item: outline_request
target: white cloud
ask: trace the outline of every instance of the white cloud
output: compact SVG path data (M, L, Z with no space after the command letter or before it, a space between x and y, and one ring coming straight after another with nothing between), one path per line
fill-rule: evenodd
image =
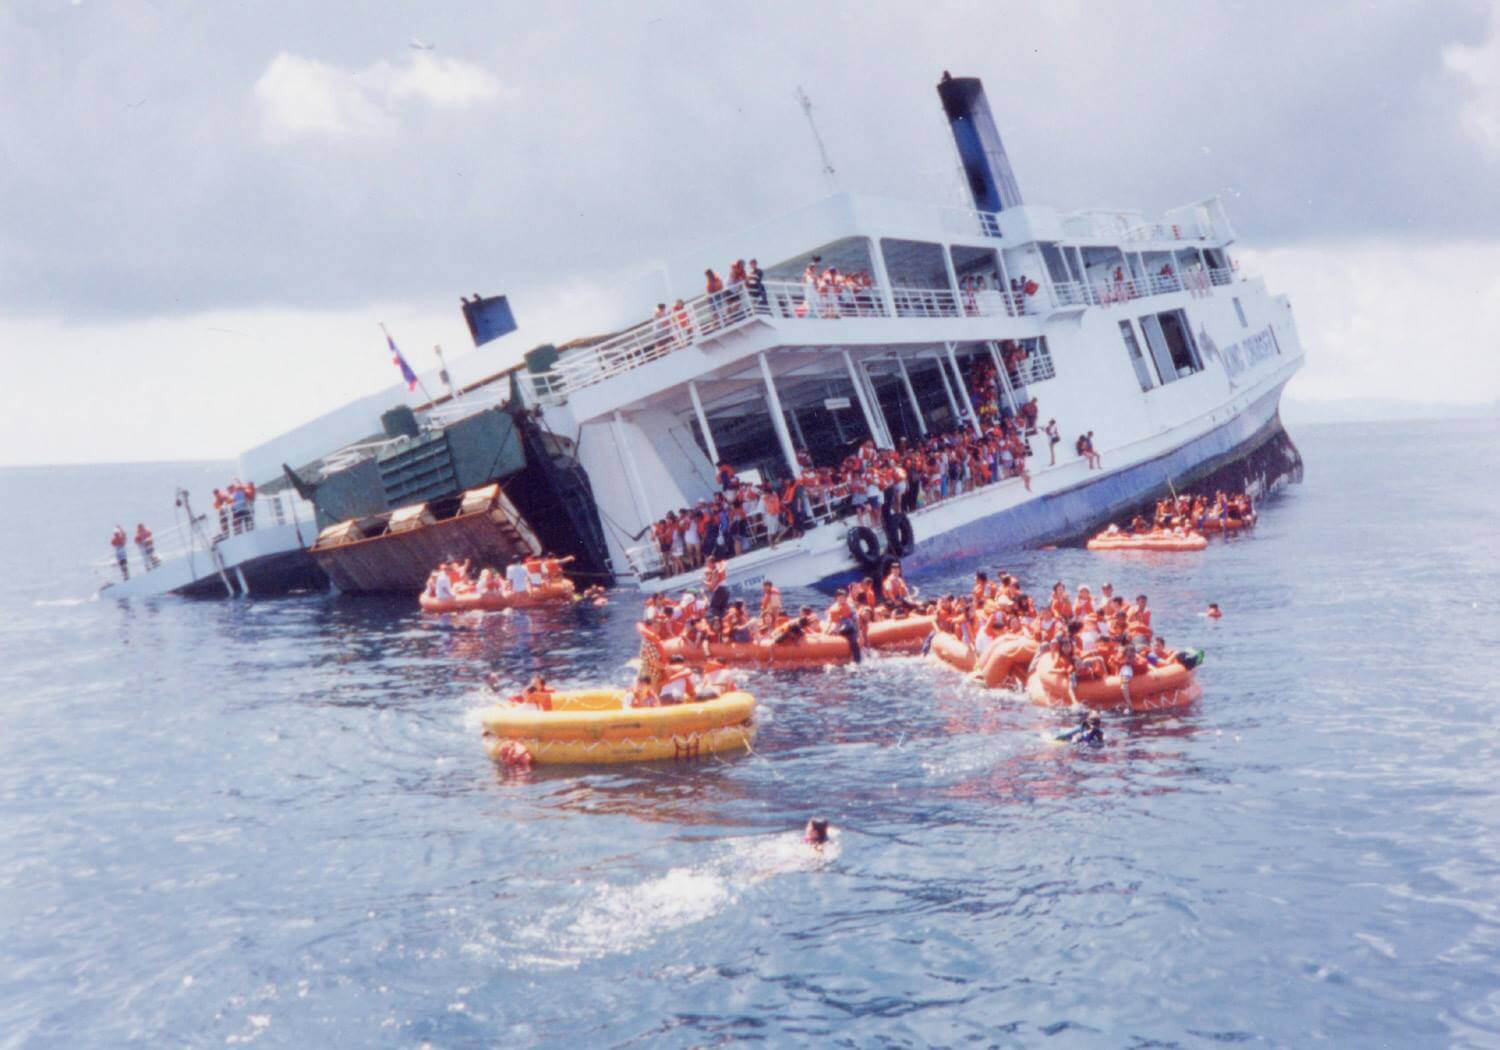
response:
M265 138L276 143L304 137L371 138L392 134L415 103L443 109L460 109L513 97L514 93L485 68L461 60L419 53L396 65L382 60L360 70L349 70L283 51L274 58L252 88Z
M1304 369L1292 383L1295 396L1307 399L1385 398L1458 404L1478 404L1500 399L1500 241L1415 244L1372 241L1291 246L1273 250L1237 252L1250 273L1264 275L1271 290L1288 294L1307 357Z
M1475 46L1456 44L1444 49L1442 57L1445 66L1468 82L1469 96L1461 111L1461 120L1466 132L1492 156L1500 158L1500 0L1496 0L1492 9L1489 36L1482 44Z
M610 330L620 319L640 320L646 309L621 297L624 275L609 275L511 291L522 330L474 351L454 290L450 306L385 301L346 309L306 310L274 307L163 315L120 322L79 323L55 317L0 318L0 346L4 348L6 382L0 385L0 464L228 458L359 397L390 388L394 402L405 394L377 323L384 320L403 354L435 394L439 391L433 345L441 344L456 381L467 383L509 367L531 346Z

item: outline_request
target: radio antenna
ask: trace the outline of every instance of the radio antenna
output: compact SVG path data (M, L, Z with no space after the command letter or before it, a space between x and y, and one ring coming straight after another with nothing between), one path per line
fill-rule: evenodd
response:
M822 172L828 183L831 192L838 192L838 185L835 172L816 124L813 114L813 104L803 89L799 84L795 96L806 117L816 143L822 164Z

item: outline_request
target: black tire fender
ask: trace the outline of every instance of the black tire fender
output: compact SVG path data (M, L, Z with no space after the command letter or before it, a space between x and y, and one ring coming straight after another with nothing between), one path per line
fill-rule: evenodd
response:
M849 551L854 560L864 568L873 569L878 565L880 554L880 545L879 538L873 530L865 526L857 526L849 531L846 542Z
M904 513L898 513L891 516L887 528L888 549L889 553L899 557L909 554L915 547L916 540L913 527L908 516Z

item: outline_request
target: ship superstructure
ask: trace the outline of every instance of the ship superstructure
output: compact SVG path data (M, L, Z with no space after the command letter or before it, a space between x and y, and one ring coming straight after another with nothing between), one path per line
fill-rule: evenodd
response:
M909 571L946 558L1066 538L1155 493L1235 461L1279 436L1278 396L1303 357L1289 302L1239 270L1230 253L1235 234L1218 199L1202 201L1151 219L1138 212L1058 210L1022 202L976 80L946 80L939 86L976 204L968 208L924 206L841 193L698 253L678 270L689 274L752 254L765 261L761 288L743 284L697 296L602 343L577 349L525 377L525 393L555 432L575 435L617 568L654 590L691 584L668 573L650 526L668 511L693 508L715 496L719 462L758 478L793 478L868 441L881 450L913 445L947 430L982 432L989 410L1012 416L1035 397L1041 420L1055 419L1064 437L1053 466L1045 440L1032 433L1029 486L1019 476L924 505L908 514L915 545L895 544ZM829 584L873 568L849 543L848 507L837 498L805 507L812 528L787 543L760 546L729 561L730 583ZM870 275L860 291L829 294L807 275L808 269ZM974 404L972 378L988 368L1000 377L992 405ZM1096 471L1074 452L1075 438L1090 431L1103 463Z

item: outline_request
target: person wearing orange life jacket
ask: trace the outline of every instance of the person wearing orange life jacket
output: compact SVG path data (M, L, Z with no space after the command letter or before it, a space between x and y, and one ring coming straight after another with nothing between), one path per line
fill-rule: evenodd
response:
M1142 650L1150 644L1152 635L1151 612L1147 607L1147 596L1141 593L1136 599L1136 604L1127 612L1127 630L1132 644Z
M760 639L769 637L777 626L782 615L781 594L772 581L767 580L762 583L762 592L758 614L758 631Z
M844 637L850 648L852 661L857 664L863 660L860 648L857 615L848 598L848 591L840 587L835 593L835 599L826 612L824 629L826 633Z
M110 543L113 549L116 562L123 579L129 581L129 570L126 549L127 537L124 528L117 524L111 536Z
M140 551L143 563L148 571L160 566L160 561L157 557L154 550L154 539L150 530L143 523L139 523L134 537L134 541Z
M1072 618L1073 614L1072 604L1069 599L1065 585L1060 581L1054 584L1050 606L1050 611L1055 618L1064 622Z
M881 586L881 594L887 607L893 612L910 612L916 608L910 589L903 578L900 563L893 561Z

